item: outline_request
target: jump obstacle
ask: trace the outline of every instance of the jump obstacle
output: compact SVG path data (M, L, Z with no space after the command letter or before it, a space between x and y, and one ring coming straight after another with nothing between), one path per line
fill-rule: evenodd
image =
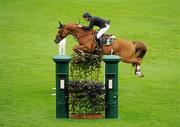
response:
M53 57L53 59L56 64L56 118L69 118L69 106L68 101L69 97L66 84L68 82L69 78L69 62L71 61L71 57L67 55L65 55L65 48L66 40L62 40L59 45L59 55ZM105 64L105 74L104 78L106 91L105 100L106 105L105 110L105 118L118 118L118 84L119 86L118 79L118 64L120 60L120 57L116 55L106 55L102 57Z

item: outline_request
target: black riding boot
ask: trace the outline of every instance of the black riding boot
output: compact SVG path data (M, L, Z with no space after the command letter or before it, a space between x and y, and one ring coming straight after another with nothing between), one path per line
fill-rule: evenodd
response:
M97 43L96 47L97 45L97 50L101 52L102 51L101 46L101 40L102 42L101 38L97 39L99 38L95 37Z
M101 53L102 51L102 42L103 40L101 36L99 39L98 46L99 44L99 49L98 49Z

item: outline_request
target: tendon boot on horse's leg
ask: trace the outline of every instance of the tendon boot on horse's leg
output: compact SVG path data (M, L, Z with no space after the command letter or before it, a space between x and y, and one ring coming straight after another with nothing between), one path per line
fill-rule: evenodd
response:
M136 65L135 70L135 75L139 77L144 77L144 76L141 72L140 65Z
M140 66L141 62L141 58L132 58L130 59L124 59L123 61L127 63L131 63L131 64L135 65L135 75L139 77L143 77L145 76L141 73Z
M141 72L140 66L141 62L142 59L140 58L136 58L135 63L136 67L135 65L135 75L139 77L144 77L144 76Z

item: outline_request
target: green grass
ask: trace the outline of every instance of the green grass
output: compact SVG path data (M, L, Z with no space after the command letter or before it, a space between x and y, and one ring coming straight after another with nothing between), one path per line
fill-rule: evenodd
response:
M1 0L0 3L0 126L3 127L81 127L92 127L96 126L101 127L180 127L180 65L180 15L179 0L98 0L90 0L92 1L82 0L75 1L67 0L63 1L57 0ZM133 75L133 68L129 65L123 63L119 64L119 83L120 81L119 90L119 119L82 120L60 119L55 119L55 97L50 94L56 92L52 89L55 85L55 65L51 58L58 53L58 46L53 42L57 29L58 21L65 23L73 22L77 23L83 12L87 10L94 14L111 20L111 27L108 33L113 33L119 37L131 40L143 40L149 48L142 65L142 70L146 77L140 79ZM70 35L67 39L67 52L70 56L72 52L72 46L77 43ZM103 78L103 72L100 77ZM86 23L81 20L84 25Z

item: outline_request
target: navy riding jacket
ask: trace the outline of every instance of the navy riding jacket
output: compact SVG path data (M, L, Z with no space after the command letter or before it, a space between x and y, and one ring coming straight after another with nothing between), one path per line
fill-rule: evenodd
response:
M83 26L84 31L85 30L89 30L93 28L94 26L98 26L100 29L106 27L106 24L110 24L110 21L109 20L105 20L99 17L94 16L94 17L89 18L89 23L90 21L89 26Z

